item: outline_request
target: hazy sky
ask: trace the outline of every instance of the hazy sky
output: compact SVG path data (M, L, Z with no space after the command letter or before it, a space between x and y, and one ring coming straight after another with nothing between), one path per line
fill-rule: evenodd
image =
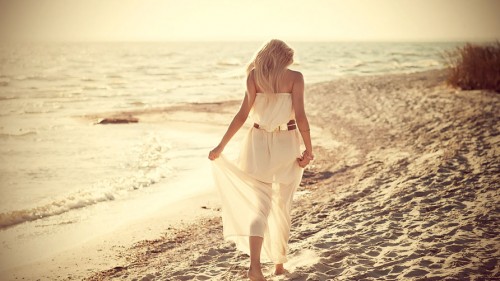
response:
M11 40L131 41L224 40L264 40L272 37L287 40L353 40L408 41L489 40L500 39L500 0L286 0L105 0L0 0L0 40Z

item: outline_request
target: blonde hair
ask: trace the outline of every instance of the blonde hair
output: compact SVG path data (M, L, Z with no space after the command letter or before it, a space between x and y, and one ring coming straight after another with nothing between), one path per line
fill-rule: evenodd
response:
M254 56L247 66L247 78L253 68L254 71L255 82L260 89L266 93L277 93L279 90L279 82L287 69L293 62L294 51L283 41L276 39L272 39L264 44L258 52Z

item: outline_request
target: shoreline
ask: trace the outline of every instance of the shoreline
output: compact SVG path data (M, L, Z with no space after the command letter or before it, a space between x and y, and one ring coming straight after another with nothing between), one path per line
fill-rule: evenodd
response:
M500 201L493 185L498 181L495 145L500 143L498 128L500 98L496 94L483 91L462 91L449 88L443 84L443 69L415 73L352 77L308 85L306 89L307 108L317 160L306 170L292 207L292 230L290 242L290 262L285 265L289 272L284 276L272 276L269 264L265 264L265 273L270 280L338 279L343 280L361 279L394 280L417 278L440 280L446 277L471 278L500 276L495 257L500 251L494 229L498 229L498 211L495 207ZM240 280L244 274L249 258L235 251L230 244L222 241L222 227L216 205L197 210L210 215L183 225L168 226L159 237L138 238L138 242L107 253L107 264L73 277L95 280L133 279L138 280ZM239 104L239 100L226 103L210 103L199 105L187 105L164 111L155 108L150 112L134 113L140 122L154 122L165 123L181 121L207 131L206 123L217 124L222 133ZM68 276L51 275L52 279L64 279Z
M214 192L205 191L184 198L169 206L150 214L151 216L133 219L126 224L116 227L112 231L93 237L87 241L77 244L72 247L42 259L2 272L2 280L24 279L33 280L82 280L93 272L102 270L127 261L120 252L146 239L153 239L165 231L191 224L201 219L212 216L215 211L211 207L203 208L198 206L211 206L216 199ZM192 208L185 207L192 206Z

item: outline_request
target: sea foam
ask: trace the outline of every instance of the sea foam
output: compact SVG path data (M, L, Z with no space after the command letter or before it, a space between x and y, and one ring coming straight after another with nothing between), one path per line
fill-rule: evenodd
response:
M51 216L59 215L69 211L86 207L102 202L117 200L124 198L131 192L137 190L146 188L158 182L168 176L172 176L172 169L169 163L168 153L171 146L161 138L154 134L150 134L146 138L145 142L140 149L139 158L129 163L123 163L123 167L136 172L129 174L113 178L97 180L91 187L54 198L49 198L34 207L16 210L0 213L0 229L12 226L21 223L35 220Z

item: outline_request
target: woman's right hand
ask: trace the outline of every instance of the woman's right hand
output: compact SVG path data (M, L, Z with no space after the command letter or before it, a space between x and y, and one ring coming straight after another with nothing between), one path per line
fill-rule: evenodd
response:
M299 165L301 168L305 168L314 158L314 156L309 151L305 150L300 158L297 158L297 161Z
M209 156L207 157L211 160L214 160L219 157L222 152L224 148L219 145L217 146L209 152Z

